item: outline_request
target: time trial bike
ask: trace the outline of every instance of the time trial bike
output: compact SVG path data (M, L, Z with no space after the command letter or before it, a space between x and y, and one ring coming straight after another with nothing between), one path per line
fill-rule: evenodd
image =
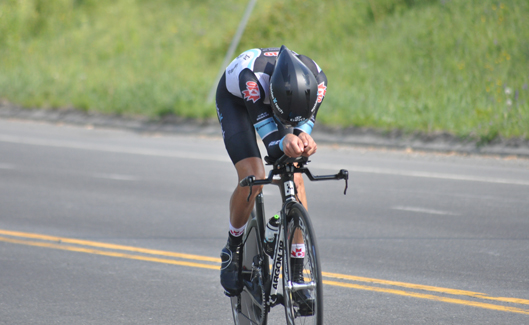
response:
M284 305L287 324L323 324L323 294L321 270L317 244L312 224L308 212L296 197L297 191L294 180L294 173L303 173L312 181L345 179L345 195L348 187L348 171L343 169L336 174L316 176L305 166L309 161L307 157L290 158L284 155L275 162L265 156L266 163L273 166L267 178L258 180L253 176L249 176L239 182L241 187L250 187L249 199L252 193L252 186L272 184L278 185L283 203L279 215L279 225L274 248L270 256L265 253L264 238L266 225L263 194L259 193L256 198L254 210L245 230L241 254L241 267L242 291L236 296L231 297L232 312L235 324L266 324L270 308L280 305ZM290 258L292 245L304 243L303 271L301 279L293 273L293 258Z

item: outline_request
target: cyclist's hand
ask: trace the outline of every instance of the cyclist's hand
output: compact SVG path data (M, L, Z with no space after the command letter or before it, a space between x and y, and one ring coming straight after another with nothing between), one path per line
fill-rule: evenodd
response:
M297 157L301 156L304 152L304 144L302 140L297 136L293 134L287 134L284 139L283 142L283 150L285 154L289 157Z
M301 133L300 133L298 137L300 138L303 143L304 148L303 152L303 156L309 157L315 153L316 153L317 147L316 143L313 139L308 133L303 132Z

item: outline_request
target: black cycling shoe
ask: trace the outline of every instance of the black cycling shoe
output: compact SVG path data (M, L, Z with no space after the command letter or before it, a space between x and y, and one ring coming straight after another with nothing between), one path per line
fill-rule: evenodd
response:
M230 240L228 240L227 244L222 250L220 255L222 262L221 266L220 279L221 284L225 290L225 294L230 297L238 295L241 291L242 287L240 279L240 255L241 245L231 245Z
M294 302L299 308L299 314L302 316L310 316L314 314L314 299L311 295L308 289L303 289L297 291L292 294ZM303 270L303 258L291 258L292 272L292 282L299 284L305 283L304 279Z

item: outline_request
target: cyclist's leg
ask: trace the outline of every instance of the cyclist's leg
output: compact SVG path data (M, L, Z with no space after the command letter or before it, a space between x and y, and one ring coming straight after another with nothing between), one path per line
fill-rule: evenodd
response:
M222 76L217 92L217 113L222 129L225 146L230 157L236 168L239 180L252 174L261 178L264 173L264 167L260 158L260 153L256 141L255 132L242 99L235 96L228 92L225 85L225 76ZM229 295L237 295L241 288L240 273L240 256L242 240L245 225L249 217L255 197L259 193L260 188L253 188L254 195L248 203L249 188L239 188L238 183L232 195L230 202L230 228L228 242L221 252L222 263L221 268L221 284Z
M308 208L306 194L304 185L304 181L301 173L296 173L294 176L294 181L296 185L297 193L297 197L299 201L305 208L308 212ZM296 231L294 235L294 238L293 243L296 244L303 244L303 240L302 235L300 231Z
M230 201L230 221L235 228L240 228L245 225L252 209L255 198L261 189L255 186L252 190L253 195L248 203L247 200L249 193L249 188L243 188L238 185L239 181L248 176L253 175L259 178L264 178L265 172L257 142L254 127L242 98L237 97L227 91L225 75L223 75L219 83L216 97L218 118L222 128L224 142L227 151L236 169L238 177L238 181Z
M303 177L301 173L295 173L294 177L294 181L296 185L297 193L297 197L300 203L308 210L308 206L305 189Z
M265 178L265 172L263 163L261 158L257 157L250 157L239 161L235 165L238 176L238 181L235 189L231 197L230 204L230 222L233 227L240 228L246 224L253 208L256 196L261 192L262 186L254 186L252 190L252 195L248 201L248 198L250 191L249 187L243 187L239 186L239 182L243 179L248 176L254 175L257 179L261 179Z

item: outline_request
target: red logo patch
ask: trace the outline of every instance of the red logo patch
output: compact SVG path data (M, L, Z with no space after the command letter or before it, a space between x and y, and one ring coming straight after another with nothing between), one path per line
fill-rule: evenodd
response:
M248 81L247 83L246 81L247 90L241 91L244 95L244 99L253 101L253 103L260 99L260 92L257 83L252 81Z
M320 103L321 103L326 93L326 91L327 87L325 86L323 82L318 85L318 93L317 102Z
M278 56L279 52L265 52L264 55L267 56Z
M305 253L302 248L296 248L294 252L294 249L291 253L291 256L294 257L299 257L297 258L305 257Z

